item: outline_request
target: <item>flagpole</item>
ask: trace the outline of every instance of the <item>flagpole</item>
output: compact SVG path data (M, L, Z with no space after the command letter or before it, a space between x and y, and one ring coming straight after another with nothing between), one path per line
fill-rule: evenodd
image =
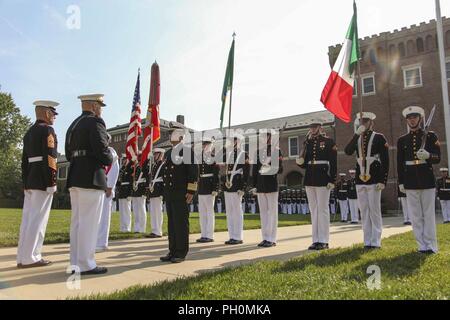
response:
M446 68L444 43L443 26L441 12L440 4L440 0L435 0L436 10L437 33L438 39L439 56L440 60L441 78L442 89L443 99L444 121L445 125L446 145L447 153L447 165L450 160L450 111L448 91L448 82L446 72Z

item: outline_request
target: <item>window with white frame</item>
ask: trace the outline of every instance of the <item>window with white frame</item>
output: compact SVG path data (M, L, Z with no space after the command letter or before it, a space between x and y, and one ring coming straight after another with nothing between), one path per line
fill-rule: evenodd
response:
M299 156L298 138L299 137L289 137L289 157L295 157Z
M406 89L420 87L422 86L422 74L421 70L422 66L420 65L413 65L411 66L406 66L401 69L403 69L404 83L404 88Z
M366 75L362 76L362 89L363 95L375 95L376 93L375 79L375 75L373 74L368 74L370 75Z
M66 180L67 178L67 171L68 167L66 166L62 166L58 168L58 176L57 174L58 180Z

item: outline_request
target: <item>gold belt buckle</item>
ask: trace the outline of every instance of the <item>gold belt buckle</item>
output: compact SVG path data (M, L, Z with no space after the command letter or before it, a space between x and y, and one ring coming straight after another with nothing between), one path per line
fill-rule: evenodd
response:
M417 165L421 164L420 163L420 161L418 160L414 160L414 164Z

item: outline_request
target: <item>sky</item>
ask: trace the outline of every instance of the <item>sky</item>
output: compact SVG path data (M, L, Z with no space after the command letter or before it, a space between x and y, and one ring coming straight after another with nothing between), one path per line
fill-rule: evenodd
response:
M236 31L235 74L233 96L232 125L323 110L320 100L321 92L329 75L328 46L343 42L352 14L352 0L102 0L0 0L0 79L1 91L10 93L23 113L34 119L33 101L43 99L57 100L61 104L55 127L60 142L59 151L63 150L64 136L68 126L81 112L78 95L92 93L103 93L107 104L103 116L108 128L129 122L132 102L138 68L141 68L141 95L144 113L148 102L151 64L157 60L161 71L161 118L174 121L179 114L185 115L186 125L197 130L215 129L220 125L221 94L228 52L232 41L232 34ZM358 0L359 37L369 36L430 20L435 18L435 0ZM440 2L443 16L450 16L450 1L444 0Z

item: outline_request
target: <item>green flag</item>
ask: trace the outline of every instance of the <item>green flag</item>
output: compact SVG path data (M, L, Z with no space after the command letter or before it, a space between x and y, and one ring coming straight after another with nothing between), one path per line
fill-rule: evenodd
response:
M358 32L357 23L357 8L355 0L353 6L354 8L354 12L352 20L349 28L347 34L346 38L352 41L352 45L350 57L349 68L349 73L352 74L355 69L357 65L357 62L361 59L359 44Z
M221 119L220 125L221 130L223 127L224 113L226 101L226 98L229 90L233 91L232 90L233 85L234 65L234 54L235 40L233 39L232 43L228 57L226 72L223 86L222 97L221 95L222 105L221 114L220 121ZM231 109L231 104L230 107Z

